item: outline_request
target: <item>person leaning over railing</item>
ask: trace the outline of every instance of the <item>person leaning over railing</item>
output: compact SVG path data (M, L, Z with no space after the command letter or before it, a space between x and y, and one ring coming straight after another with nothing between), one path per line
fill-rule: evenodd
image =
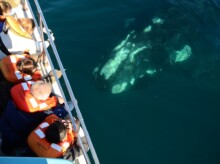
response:
M55 107L59 104L63 104L64 103L64 99L63 101L62 97L54 95L52 92L52 85L51 83L47 83L43 81L35 81L37 82L30 81L26 81L28 82L23 82L19 84L14 85L11 89L11 95L12 99L17 107L21 110L25 112L29 112L29 113L42 111L47 110L51 108Z
M61 119L54 114L51 115L47 117L40 125L29 134L27 141L29 148L30 148L28 157L29 156L36 156L50 158L62 158L67 159L73 161L74 159L74 153L72 148L76 141L77 137L77 132L73 130L71 122L67 119Z
M42 53L43 51L43 46L42 41L38 41L34 39L32 35L34 31L35 27L34 19L30 18L19 18L17 19L12 16L7 16L6 19L3 29L3 30L0 34L0 59L4 57L6 55L17 54L21 54L25 51L28 51L30 55ZM46 47L50 46L49 45L49 41L44 41Z
M48 115L55 113L58 117L63 118L68 114L66 110L64 105L59 105L53 109L47 110L45 111L32 113L24 112L17 108L12 100L9 100L9 101L5 110L2 114L0 118L0 127L2 138L1 151L7 155L10 156L10 155L15 156L15 150L19 148L21 150L26 150L27 146L27 138L31 131L35 129ZM19 151L21 152L18 155L23 152Z
M0 34L0 49L2 52L0 59L4 57L6 55L17 54L21 54L25 51L29 51L35 42L32 39L32 35L35 28L35 24L33 19L31 18L17 18L17 19L11 16L6 16L6 18L5 22L3 26L2 32ZM35 53L36 55L36 50Z
M1 61L0 59L0 69L2 73L6 80L12 83L18 83L26 81L31 81L29 80L35 81L40 80L44 80L52 83L55 82L55 78L53 74L53 71L51 71L47 74L43 76L41 73L40 69L38 67L37 57L33 55L31 57L28 52L24 52L24 54L20 55L12 55L4 57ZM57 76L59 79L62 75L61 71L55 70Z
M4 57L0 62L0 68L2 73L6 80L7 80L12 83L18 83L31 80L35 81L43 79L40 71L37 67L37 63L30 55L26 54L21 54L23 55L12 55Z
M54 114L47 116L45 120L35 129L30 133L27 140L28 146L26 150L22 155L23 156L34 156L50 158L61 158L66 159L71 161L75 160L74 163L78 164L77 157L79 157L83 154L80 146L77 141L77 138L81 136L79 136L79 128L80 130L79 121L77 120L75 121L76 125L76 129L74 131L71 121L67 119L63 119ZM81 139L83 143L86 150L87 152L89 148L85 136L80 138Z

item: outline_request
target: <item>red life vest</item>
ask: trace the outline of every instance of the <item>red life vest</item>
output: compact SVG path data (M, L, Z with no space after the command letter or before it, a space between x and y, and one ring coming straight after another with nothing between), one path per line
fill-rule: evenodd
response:
M31 80L35 81L38 80L42 79L42 77L40 71L35 71L33 75L28 75L23 73L18 70L16 65L18 61L25 58L29 58L29 56L24 54L22 55L12 55L4 57L1 61L0 67L3 74L7 81L14 83L18 83Z
M76 138L76 133L73 131L69 131L67 132L67 136L62 142L58 143L49 143L45 137L45 133L49 125L56 121L60 119L59 117L54 114L53 114L49 116L33 131L32 131L28 137L28 144L30 148L36 155L40 157L55 158L61 157L66 151L74 142Z
M34 98L32 94L30 92L31 85L35 83L32 81L28 81L18 84L14 85L11 89L11 96L16 106L21 110L27 112L37 112L47 110L54 107L58 104L58 100L57 100L56 96L48 97L48 99L44 101Z

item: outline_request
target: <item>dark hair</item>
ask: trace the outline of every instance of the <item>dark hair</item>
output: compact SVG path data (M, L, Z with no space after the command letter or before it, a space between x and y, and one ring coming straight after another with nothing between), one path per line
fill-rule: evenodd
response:
M30 58L25 58L20 60L19 60L16 65L18 70L23 73L30 75L34 75L33 74L35 71L37 67L37 63L34 59Z
M46 134L46 138L49 142L54 143L58 143L62 141L66 136L67 132L67 128L63 123L59 121L56 121L54 122L50 125L49 126L46 131L45 136Z

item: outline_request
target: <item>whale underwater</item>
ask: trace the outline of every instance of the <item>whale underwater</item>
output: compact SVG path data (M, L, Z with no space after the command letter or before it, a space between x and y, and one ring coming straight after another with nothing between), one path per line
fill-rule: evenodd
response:
M202 26L205 21L213 21L214 19L209 20L203 17L203 12L207 14L215 12L218 14L215 7L209 9L208 12L204 6L202 14L194 8L193 9L185 5L175 5L169 8L156 13L154 17L150 20L145 28L141 31L131 31L111 52L108 59L94 68L93 73L94 78L99 87L109 91L113 94L119 94L133 87L139 81L143 79L146 81L152 81L158 77L165 71L167 67L175 69L181 69L189 72L190 76L197 78L208 72L202 68L207 64L207 60L214 60L212 52L214 52L214 48L213 38L217 37L211 26L205 28ZM206 54L206 57L200 55L208 52L211 57ZM196 5L191 1L189 2L195 7ZM204 48L204 44L210 48ZM213 22L205 22L209 24ZM214 37L210 40L210 36ZM200 60L200 64L198 64L198 60ZM201 11L201 4L199 8ZM213 71L212 69L207 71Z

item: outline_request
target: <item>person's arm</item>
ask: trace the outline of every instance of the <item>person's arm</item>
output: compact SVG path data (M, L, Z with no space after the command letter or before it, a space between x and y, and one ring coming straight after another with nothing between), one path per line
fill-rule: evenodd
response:
M59 104L63 104L64 102L63 98L59 96L57 96L57 97Z
M3 22L5 21L6 17L5 15L0 15L0 21Z
M25 0L20 0L20 4L21 4L23 10L27 10L29 8L27 8Z
M69 148L63 153L62 157L59 157L70 161L76 160L75 159L74 151L70 148Z
M32 74L32 79L35 81L43 79L42 78L42 76L40 70L35 70L33 76Z
M48 103L52 105L50 106L53 108L55 108L61 104L65 103L64 102L63 98L57 95L56 95L52 92L50 96L47 100L47 101L52 103Z

